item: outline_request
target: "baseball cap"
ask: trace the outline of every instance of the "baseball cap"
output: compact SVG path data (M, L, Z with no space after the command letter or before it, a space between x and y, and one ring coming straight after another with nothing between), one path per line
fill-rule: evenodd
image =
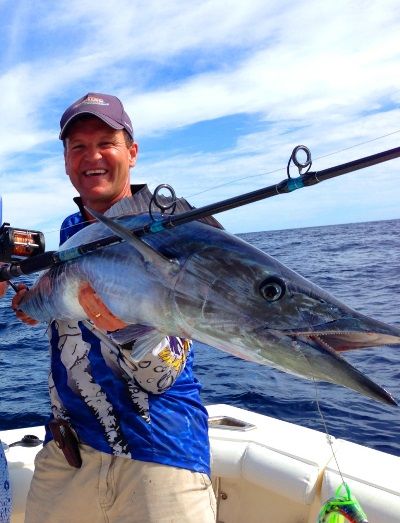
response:
M99 118L112 128L119 130L125 129L133 140L134 137L131 120L125 111L122 103L118 98L112 95L97 93L88 93L68 107L63 114L60 121L60 127L61 129L59 137L62 141L65 137L67 128L74 118L80 115L87 114L93 115Z

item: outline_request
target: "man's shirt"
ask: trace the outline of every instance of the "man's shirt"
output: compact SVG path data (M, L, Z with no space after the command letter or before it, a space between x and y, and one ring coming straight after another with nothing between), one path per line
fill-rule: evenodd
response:
M80 322L55 320L50 325L49 332L51 351L51 369L49 380L52 416L67 420L75 430L81 442L103 452L144 461L155 462L210 474L210 459L207 413L200 400L200 385L193 373L193 352L190 340L167 336L162 341L155 354L150 354L135 365L129 357L133 341L129 344L119 345L105 339L101 340ZM61 243L86 226L80 210L63 221L60 234ZM137 191L133 190L138 213L147 211L151 195L146 186L139 186ZM192 208L184 200L180 200L183 211ZM52 435L47 431L46 442Z

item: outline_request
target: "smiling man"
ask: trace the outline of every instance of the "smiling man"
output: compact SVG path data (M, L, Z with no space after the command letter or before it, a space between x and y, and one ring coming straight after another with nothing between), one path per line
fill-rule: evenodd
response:
M48 330L51 348L51 367L49 382L52 416L47 428L45 445L38 455L27 504L26 523L90 522L129 523L210 523L215 521L215 500L210 480L210 458L206 409L200 403L199 385L192 372L193 354L190 340L167 336L160 344L160 351L135 365L130 359L130 350L135 342L110 347L104 337L98 337L81 322L53 320ZM147 212L152 194L145 185L130 186L130 169L135 166L138 149L134 139L131 121L119 99L106 94L90 93L71 105L62 116L60 137L63 141L66 172L80 196L74 199L80 210L66 218L61 227L60 239L61 243L94 220L85 207L101 212L113 212L127 201L132 213ZM104 332L123 329L126 325L111 313L88 284L81 284L79 301L93 324ZM13 299L13 308L20 319L30 325L37 323L17 308L20 300L27 289L22 286ZM179 200L181 211L191 208L184 200Z
M65 147L64 152L66 173L70 178L71 182L80 195L83 205L98 211L103 212L122 198L131 196L131 191L129 177L129 171L136 163L138 147L133 139L128 122L128 117L122 113L115 118L122 122L116 129L110 126L110 119L95 117L85 112L78 120L76 115L68 118L69 114L64 115L61 123L63 127L60 136L64 141ZM72 114L84 106L99 99L92 96L88 102L84 100L70 111ZM109 106L98 105L102 109L107 108L110 113Z

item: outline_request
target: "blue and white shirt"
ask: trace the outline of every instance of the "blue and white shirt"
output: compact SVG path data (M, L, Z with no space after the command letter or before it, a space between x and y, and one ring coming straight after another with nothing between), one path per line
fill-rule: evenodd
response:
M132 344L118 345L98 338L80 322L54 320L48 329L51 348L51 370L49 376L49 389L53 417L67 420L75 430L81 442L103 452L134 459L164 464L210 474L210 457L207 413L200 400L200 385L193 373L193 352L190 340L173 337L165 337L155 355L151 354L135 365L129 357ZM62 224L60 239L61 243L86 225L82 213L78 212L68 217ZM134 198L138 203L138 213L147 210L151 195L146 186L140 186L134 193ZM52 438L51 433L47 431L46 442Z

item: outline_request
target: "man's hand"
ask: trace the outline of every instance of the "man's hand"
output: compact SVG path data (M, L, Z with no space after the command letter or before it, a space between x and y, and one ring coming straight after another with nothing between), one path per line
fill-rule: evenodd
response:
M4 296L7 290L8 286L8 282L6 281L2 282L0 282L0 298ZM4 266L6 264L0 263L0 267Z
M12 300L12 309L14 310L17 317L19 319L26 324L33 326L38 324L39 322L35 320L29 316L21 310L19 310L19 305L23 297L29 290L27 286L23 284L19 284L16 289L18 289Z
M128 325L118 318L108 309L92 287L87 283L85 283L80 286L78 297L79 302L85 312L96 327L108 331L114 331L125 327Z
M3 281L5 282L0 282L0 297L3 297L7 291L8 283L7 281Z

